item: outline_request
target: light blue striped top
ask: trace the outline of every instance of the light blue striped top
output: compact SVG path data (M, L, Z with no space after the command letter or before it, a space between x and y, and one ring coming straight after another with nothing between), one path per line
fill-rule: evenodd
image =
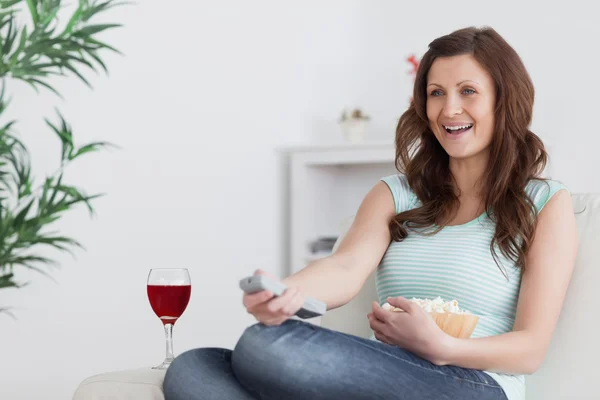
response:
M376 272L376 287L380 304L385 304L387 297L402 296L408 298L435 298L440 295L446 301L456 299L460 307L481 317L471 337L485 337L510 332L514 323L521 277L519 269L497 249L498 258L508 277L503 274L494 261L490 249L490 244L495 231L495 225L484 212L477 218L465 224L445 227L434 236L425 236L409 230L408 235L402 242L391 242ZM396 213L419 207L421 203L409 186L405 175L392 175L381 179L389 186L395 202ZM552 196L560 189L566 189L563 185L555 181L531 180L525 190L534 203L538 214ZM525 380L523 375L508 375L485 371L501 385L509 400L525 400Z

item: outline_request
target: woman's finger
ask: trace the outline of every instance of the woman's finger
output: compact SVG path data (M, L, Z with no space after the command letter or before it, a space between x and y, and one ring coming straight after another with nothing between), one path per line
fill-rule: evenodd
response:
M372 330L378 332L382 333L387 331L387 325L383 322L377 319L375 316L371 315L369 318L369 324Z
M262 275L267 276L275 280L279 280L279 278L278 278L272 274L261 269L257 269L256 271L255 269L254 275Z
M387 299L388 303L394 307L397 307L402 309L410 314L412 314L416 309L420 308L416 303L412 302L405 298L401 296L396 296L398 297L388 297Z
M385 335L379 332L375 331L374 334L375 338L380 341L387 344L392 344L391 340Z
M379 306L377 302L373 302L372 305L372 311L374 316L379 320L384 322L388 320L391 315L394 315L392 311L385 310Z
M288 319L286 318L288 317L278 317L274 318L267 318L263 321L259 321L265 325L270 326L276 326L281 324Z
M243 295L243 304L247 309L252 308L259 304L264 303L272 299L274 295L271 291L266 290L255 293Z
M281 310L283 314L289 317L295 315L296 313L303 305L306 297L302 291L298 288L295 294L291 300L284 306L283 306Z
M297 293L298 289L294 287L286 289L286 290L282 295L273 299L268 302L266 306L266 310L271 313L278 313L283 307L287 305L294 296Z

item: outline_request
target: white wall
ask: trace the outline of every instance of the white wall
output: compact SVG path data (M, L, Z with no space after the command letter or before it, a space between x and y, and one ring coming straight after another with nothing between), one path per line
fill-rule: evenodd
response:
M600 84L596 73L599 59L594 51L600 32L590 5L571 3L558 9L541 2L496 3L495 10L486 2L309 1L300 5L275 1L147 1L111 12L125 27L104 37L123 51L125 56L107 55L110 77L89 75L95 87L92 92L74 78L58 83L66 102L11 82L8 89L14 99L8 113L19 120L19 131L30 148L38 176L55 169L59 151L58 142L43 124L42 116L53 117L53 107L58 106L73 127L77 141L106 140L122 146L120 150L95 154L71 168L69 179L90 191L108 194L96 202L97 216L91 221L83 210L67 215L58 227L86 244L87 252L78 252L76 259L61 256L62 268L51 273L56 282L35 274L21 274L32 283L19 291L0 290L0 304L14 306L18 321L1 316L0 365L0 399L67 399L84 377L104 371L154 365L162 360L164 348L162 326L149 307L145 291L146 272L152 267L187 267L192 274L193 288L190 306L175 328L175 352L201 346L233 346L241 331L253 321L242 308L237 280L259 267L281 275L283 271L283 170L276 148L289 144L336 137L336 120L343 107L362 106L372 117L371 136L391 139L396 123L411 93L406 56L414 52L421 56L430 40L467 24L492 25L521 53L538 90L533 130L552 143L554 177L562 180L574 191L600 191L596 150L600 142L596 119Z

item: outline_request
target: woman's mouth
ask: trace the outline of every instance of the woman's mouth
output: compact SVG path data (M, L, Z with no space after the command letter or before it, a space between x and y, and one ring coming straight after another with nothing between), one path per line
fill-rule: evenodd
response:
M442 125L447 134L446 136L450 139L457 139L472 129L473 125L473 124L469 123L467 124L451 126Z

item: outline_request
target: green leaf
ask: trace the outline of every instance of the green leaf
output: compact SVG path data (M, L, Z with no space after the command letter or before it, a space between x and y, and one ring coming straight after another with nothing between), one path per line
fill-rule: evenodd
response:
M10 102L9 100L5 100L5 85L3 81L2 88L0 91L0 114L5 111L5 110Z
M16 4L21 2L23 0L2 0L0 3L0 8L5 9L5 8L9 8Z
M59 128L55 126L47 119L45 119L47 124L57 135L60 139L62 143L62 153L61 160L64 161L68 159L74 147L72 133L69 128L65 120L58 110L57 111L61 121L61 127Z
M17 69L13 69L13 77L19 79L21 79L25 77L28 78L38 77L41 78L46 78L50 73L49 71L42 69L36 69L30 68L32 69L23 70Z
M69 247L83 248L83 246L77 241L71 238L66 237L62 236L48 236L44 237L40 237L36 239L35 244L44 244L50 246L59 250L69 252L67 253L73 254L72 250Z
M0 313L2 313L6 314L12 318L12 319L17 320L16 316L11 312L8 310L11 310L11 308L3 307L5 308L0 308Z
M1 48L3 56L4 55L9 54L12 48L14 42L18 33L16 29L12 29L14 28L13 22L13 18L12 16L8 24L9 27L3 44Z
M37 0L26 0L29 9L31 14L33 23L37 26L39 22L39 16L37 10Z
M106 1L106 2L94 5L85 11L82 16L82 21L85 22L92 18L96 14L100 12L105 11L111 8L122 5L129 4L126 2L122 2L116 3L111 0Z
M78 37L88 37L92 35L103 31L107 29L118 28L123 26L120 24L99 24L95 25L90 25L83 28L77 31L73 32L73 36Z
M111 144L107 142L93 142L95 143L90 143L79 148L70 158L70 160L74 160L75 159L83 154L91 152L97 151L104 147L110 146Z
M91 57L99 64L107 75L108 75L108 70L106 66L96 53L92 50L84 49L87 53Z
M0 288L17 287L19 287L17 283L13 280L14 274L12 273L5 273L7 274L0 275Z
M55 281L46 271L35 265L32 263L40 264L44 264L50 266L56 266L57 262L56 261L46 257L29 255L25 256L21 256L15 257L9 259L4 263L7 265L17 265L22 266L35 271Z
M101 48L110 50L118 54L123 55L120 51L113 47L105 43L89 37L90 38L86 38L86 42L84 46L89 48L89 44L93 44L96 46L91 50L96 50Z
M43 81L35 78L27 78L29 79L25 79L25 81L31 84L35 88L34 84L36 84L42 86L46 88L58 96L58 97L63 98L63 97L55 88Z
M10 265L26 263L30 263L34 262L39 263L51 265L56 265L56 261L46 257L41 256L27 255L20 255L18 256L14 256L6 261L5 264Z
M16 230L19 230L23 224L23 222L27 216L28 213L35 201L35 199L33 199L18 213L13 222L14 225Z
M66 141L70 140L70 139L62 134L61 130L56 127L47 119L45 119L45 121L50 128L58 135L61 140L62 141Z
M64 175L60 174L57 179L57 181L55 185L52 189L53 189L52 194L48 202L49 205L53 206L56 196L57 195L59 190L58 188L60 187L63 177L63 176Z
M13 11L8 12L0 13L0 30L1 30L7 25L12 22L13 18Z
M48 203L48 194L52 185L54 181L54 177L47 177L43 185L42 190L42 194L40 198L39 199L38 204L39 214L42 214Z
M67 68L69 70L73 73L90 88L92 88L92 87L88 80L75 69L69 62L65 62L63 65L63 67Z
M55 5L53 5L50 12L49 12L41 22L41 26L47 27L55 18L60 8L59 6Z
M62 33L58 36L63 37L67 36L71 34L73 29L80 20L83 9L82 8L82 4L81 1L78 7L74 12L64 29Z
M72 186L66 185L58 185L57 188L60 191L72 197L82 197L82 196L78 190L78 189Z
M66 205L71 206L80 203L84 203L87 207L90 214L90 215L94 215L94 210L90 200L92 200L103 196L103 194L98 194L94 195L86 196L80 195L80 197L74 199L67 202L66 201Z
M74 61L81 63L87 66L94 71L96 71L96 70L92 64L83 57L81 53L78 54L80 54L79 56L73 55L68 55L67 58Z
M13 65L15 64L19 56L25 47L26 42L28 37L27 31L27 27L25 26L21 32L21 34L19 44L17 48L13 53L10 58L10 64Z
M38 217L38 223L42 226L47 226L60 219L60 216L53 215L53 216Z

